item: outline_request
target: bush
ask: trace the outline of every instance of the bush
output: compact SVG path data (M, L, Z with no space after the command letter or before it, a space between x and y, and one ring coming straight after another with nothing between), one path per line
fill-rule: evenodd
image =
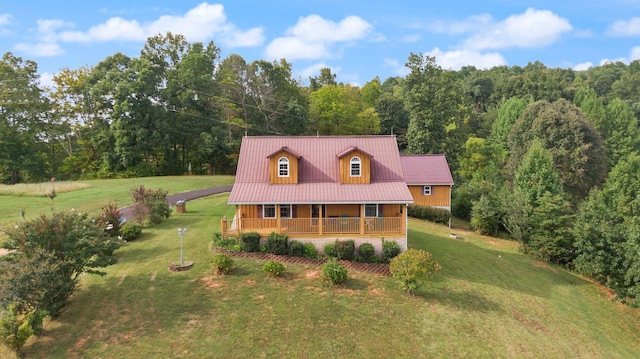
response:
M264 264L263 269L264 272L267 276L275 278L275 277L279 277L283 276L285 272L285 268L283 264L277 261L271 260Z
M384 239L383 238L382 245L382 258L383 262L388 263L393 258L400 254L401 250L398 244L394 241L384 241Z
M304 249L303 245L300 241L294 240L290 241L288 247L288 252L289 256L295 256L302 257L304 254Z
M412 217L422 219L441 224L448 225L451 214L448 210L440 208L436 208L428 206L412 205L408 208L407 214Z
M242 240L243 250L247 252L258 252L260 249L260 234L256 232L248 232L246 233L242 233L242 237L241 235Z
M317 258L318 256L318 252L314 244L312 243L304 243L303 246L303 256L307 258Z
M375 249L373 245L369 243L363 243L359 246L358 251L358 260L368 263L375 262L376 258Z
M102 214L97 220L99 226L103 226L106 234L112 237L116 237L121 234L121 214L118 210L116 205L110 204L102 207Z
M131 188L130 192L134 205L133 207L134 215L139 224L147 223L154 224L160 224L164 218L169 218L171 214L171 210L167 201L167 196L168 192L161 189L153 190L144 188L144 184L136 187Z
M338 259L342 259L352 261L355 256L355 245L353 240L347 240L339 241L341 240L336 240L334 248L335 255Z
M234 250L238 251L242 249L240 240L236 237L223 237L221 233L217 231L214 235L213 241L216 246L230 250Z
M335 243L326 243L323 248L323 252L326 256L331 257L336 257L335 250Z
M440 269L439 264L433 260L431 254L423 250L410 249L405 252L392 259L390 263L389 269L393 277L400 282L401 289L412 293L418 288L418 280L426 279Z
M223 254L219 254L214 256L211 263L212 265L212 269L218 274L227 274L233 269L234 265L234 260L227 255Z
M321 277L324 283L330 286L342 284L346 283L348 275L347 269L340 263L335 259L331 259L322 266L322 270Z
M142 232L142 226L134 222L130 221L131 222L126 222L120 229L121 236L123 240L128 242L136 239L139 238Z
M273 232L267 238L266 248L267 252L278 255L286 255L288 251L287 250L287 244L288 240L286 235L280 235Z

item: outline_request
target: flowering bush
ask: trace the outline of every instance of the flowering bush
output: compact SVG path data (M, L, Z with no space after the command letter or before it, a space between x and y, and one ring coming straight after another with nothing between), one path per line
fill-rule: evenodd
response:
M418 250L412 248L391 259L389 269L393 277L399 281L401 289L405 290L412 293L418 288L418 280L426 279L441 268L439 264L433 260L431 254L423 250Z
M153 224L157 224L161 223L163 219L170 217L171 211L167 199L168 192L161 189L154 190L150 189L145 189L144 184L131 189L130 192L134 204L133 209L136 220L141 225L147 222Z

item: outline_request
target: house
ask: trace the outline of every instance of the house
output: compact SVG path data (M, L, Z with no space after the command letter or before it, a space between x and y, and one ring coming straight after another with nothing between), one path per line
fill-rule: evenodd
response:
M454 182L445 156L441 154L434 154L432 155L401 155L400 159L405 181L412 195L415 205L427 206L446 209L451 211L451 193Z
M405 181L396 139L392 136L319 136L313 137L273 136L244 137L241 144L235 182L229 197L228 203L236 206L234 218L222 220L222 231L226 235L255 231L266 237L272 232L288 235L289 239L313 243L321 249L324 244L342 238L355 240L356 246L367 241L381 250L381 239L396 241L402 249L407 249L407 206L414 201Z

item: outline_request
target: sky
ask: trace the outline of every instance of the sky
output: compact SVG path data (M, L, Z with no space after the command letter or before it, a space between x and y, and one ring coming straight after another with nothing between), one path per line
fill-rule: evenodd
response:
M340 0L236 0L232 1L104 0L33 0L11 1L0 1L0 51L37 62L42 84L49 85L53 75L65 68L91 67L118 51L132 57L138 57L148 37L168 31L183 34L189 42L214 42L221 50L221 58L237 53L248 62L260 59L274 61L284 58L292 64L294 77L307 85L310 76L317 76L322 67L330 68L340 82L361 86L378 76L383 81L389 77L406 75L408 71L404 65L412 52L433 56L442 68L457 70L464 66L486 69L496 66L525 66L530 62L540 61L548 67L582 70L611 61L629 62L640 58L640 0L577 1L573 0L487 0L483 1L375 0L362 1Z

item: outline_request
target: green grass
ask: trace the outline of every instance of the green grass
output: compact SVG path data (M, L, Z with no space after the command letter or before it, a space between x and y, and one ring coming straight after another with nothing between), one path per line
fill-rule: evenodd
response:
M434 279L420 287L415 297L399 291L393 279L352 271L346 287L326 288L321 284L318 266L286 265L287 273L283 279L266 278L262 270L263 261L236 259L237 267L229 276L211 275L209 243L222 215L231 216L233 208L226 205L227 195L222 194L190 202L188 213L174 215L161 225L145 230L142 239L127 244L118 251L119 263L108 268L106 277L84 275L81 288L61 317L47 323L43 334L29 342L25 349L28 357L114 358L133 357L162 358L200 358L204 357L247 358L276 357L297 358L353 357L436 358L468 357L479 358L631 358L640 353L640 317L638 310L610 301L607 291L577 276L520 254L514 242L480 236L458 229L461 239L450 238L448 228L410 219L410 246L430 251L443 268ZM184 240L186 261L195 261L193 270L180 273L168 272L168 265L179 260L179 241L177 227L190 228ZM10 354L0 348L0 358Z
M50 182L38 184L0 185L0 227L11 225L20 220L20 208L24 208L26 218L33 218L43 213L50 214L52 206L57 210L66 210L73 209L98 214L103 206L110 203L123 207L131 203L129 189L138 185L143 185L147 188L161 188L169 191L170 195L190 190L225 185L233 184L234 176L170 176L166 177L152 177L128 179L104 180L95 180L75 182L55 182L55 188L59 195L52 201L44 194L51 190L52 186Z

